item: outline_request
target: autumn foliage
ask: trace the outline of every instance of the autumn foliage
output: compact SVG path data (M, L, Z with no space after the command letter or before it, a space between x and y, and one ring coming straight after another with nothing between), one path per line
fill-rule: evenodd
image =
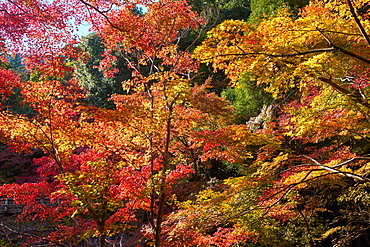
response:
M209 24L185 1L87 1L83 0L46 2L34 0L1 2L0 9L1 30L0 93L2 97L0 116L0 138L7 148L22 155L38 151L41 155L32 160L32 179L22 179L0 186L0 195L24 207L16 217L18 222L29 222L33 230L16 228L12 221L0 222L7 244L13 246L12 234L18 234L24 246L34 243L58 246L329 246L365 245L369 243L369 124L369 22L367 1L355 0L312 1L297 14L293 14L283 7L277 14L253 23L237 20L226 20L203 35ZM245 123L237 124L234 108L226 99L212 92L214 80L212 73L224 72L231 87L242 88L245 80L252 80L273 96L272 104L263 106L257 116L244 116ZM77 63L83 63L88 59L95 59L92 64L103 76L101 84L125 71L127 80L121 82L124 93L108 95L113 106L108 109L87 104L86 80L81 84L83 69L76 73ZM87 57L87 52L78 46L79 38L75 33L76 26L86 22L93 24L91 29L101 42L102 58ZM8 61L16 53L21 54L30 76L24 81ZM7 100L18 94L21 98L20 107L29 106L33 112L23 113L12 110ZM148 9L145 13L135 13L135 4L142 4ZM198 38L184 45L181 41L199 32ZM209 79L199 82L198 76L206 73ZM191 47L203 37L201 46ZM209 72L204 64L212 67L215 71Z

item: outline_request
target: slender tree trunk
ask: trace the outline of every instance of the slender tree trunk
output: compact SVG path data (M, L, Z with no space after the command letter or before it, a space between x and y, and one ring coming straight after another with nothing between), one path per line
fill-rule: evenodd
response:
M156 212L155 206L156 208L156 186L154 176L154 146L152 132L149 137L149 142L150 162L151 185L150 200L150 207L149 220L151 227L153 229L154 233L156 229L155 214L156 216L155 210ZM154 117L154 98L152 94L151 93L150 88L147 84L146 86L146 90L150 99L151 103L151 114L150 116L152 120ZM157 237L156 232L155 235L155 239L157 239Z
M312 237L311 228L310 228L308 219L305 217L302 211L298 209L298 211L301 216L302 217L305 224L305 230L306 230L309 243L310 247L314 247L316 246Z
M155 247L160 247L161 245L161 235L162 225L164 210L166 199L166 182L167 172L169 168L169 147L171 136L172 105L167 108L169 112L166 124L166 135L164 151L163 158L163 167L161 172L162 172L160 180L160 192L158 210L156 220L156 225L154 230L155 234Z
M107 234L103 234L99 236L99 241L100 247L106 247L106 241L105 243L106 235Z

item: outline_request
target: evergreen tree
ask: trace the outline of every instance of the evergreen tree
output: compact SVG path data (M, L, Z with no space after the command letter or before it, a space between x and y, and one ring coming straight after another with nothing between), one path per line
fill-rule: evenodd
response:
M251 13L250 2L249 0L230 0L226 1L223 1L220 5L220 17L219 19L220 23L225 20L231 19L238 20L247 20L249 17Z
M256 85L255 81L250 79L250 75L246 74L239 81L239 86L234 88L229 87L222 92L222 96L232 103L235 108L236 114L236 119L237 123L244 123L251 117L253 117L259 114L261 108L265 105L271 104L272 100L271 94L264 91L264 85Z
M116 93L120 94L123 92L121 83L125 78L129 76L130 72L125 69L125 65L122 61L118 61L113 65L117 68L119 65L120 72L113 78L105 78L99 67L105 48L99 36L93 33L86 36L84 40L80 43L80 47L86 54L86 58L78 60L75 64L75 70L74 72L79 81L79 84L85 89L89 91L88 96L86 99L87 103L98 107L109 108L113 108L114 104L108 99L111 95Z
M29 80L30 75L26 68L22 62L22 58L20 54L16 54L14 57L10 57L9 59L9 63L11 70L20 75L21 75L20 79L21 81L25 81Z
M277 14L279 9L283 8L281 7L286 7L289 11L296 15L298 14L300 8L304 7L305 6L309 3L309 0L250 0L250 4L251 14L248 20L250 23L258 22L258 20L269 17L269 16L273 16Z

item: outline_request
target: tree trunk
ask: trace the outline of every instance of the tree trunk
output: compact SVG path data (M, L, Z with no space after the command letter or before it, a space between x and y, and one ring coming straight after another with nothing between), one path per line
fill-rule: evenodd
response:
M166 183L167 171L169 168L169 147L171 136L171 132L172 106L169 106L168 109L169 112L168 117L166 123L166 135L164 151L163 163L163 167L160 182L160 192L158 210L157 214L155 227L154 231L155 233L155 237L154 241L155 243L154 247L160 247L161 245L161 233L164 210L166 199L166 195L165 191Z

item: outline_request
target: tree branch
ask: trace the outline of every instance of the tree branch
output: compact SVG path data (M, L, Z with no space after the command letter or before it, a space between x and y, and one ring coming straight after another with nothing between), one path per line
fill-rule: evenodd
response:
M323 52L332 51L336 49L333 47L327 47L329 48L324 48L308 50L308 51L292 53L284 54L273 54L262 52L251 52L239 53L223 54L215 55L217 56L210 58L204 60L209 60L215 58L215 57L228 56L239 56L258 55L264 55L268 57L274 57L272 58L283 57L292 57L309 54L315 53L319 53ZM370 64L370 59L369 62Z
M264 55L268 57L276 58L281 57L293 57L298 56L315 53L327 52L337 50L343 53L344 54L357 59L368 64L370 64L370 60L363 57L359 55L344 49L340 47L335 45L330 42L331 47L316 49L300 52L284 54L273 54L262 52L239 53L225 54L221 54L217 55L214 57L206 59L204 61L212 59L216 57L227 56L238 56L259 55Z
M344 176L350 177L361 181L365 181L370 182L370 179L364 177L359 175L353 174L355 173L341 171L336 169L332 167L327 166L320 163L316 160L315 159L305 155L302 155L302 157L303 157L310 160L316 165L322 168L335 174L338 174Z
M104 17L111 27L120 31L122 31L121 28L115 25L111 22L109 18L105 13L109 11L103 11L98 8L99 7L94 6L91 4L83 0L79 0L80 2L86 6L87 6L93 9Z
M336 50L337 50L347 55L357 59L368 64L370 64L370 60L363 57L359 55L344 49L338 46L334 45L331 41L323 32L323 31L317 28L317 32L318 30L320 33L328 43L329 45L330 46Z
M6 0L9 2L14 5L21 11L24 13L28 14L30 14L26 11L16 3L15 2L11 0Z
M8 227L1 222L0 221L0 226L4 228L10 232L20 235L31 237L44 241L46 241L53 244L58 245L56 246L68 247L67 245L60 243L59 242L50 240L44 237L41 237L33 234L20 232L12 229Z
M370 46L370 39L359 19L356 13L351 0L347 0L347 3L350 11L360 31L362 35L366 41L369 46Z
M330 79L323 77L319 77L318 79L326 83L341 93L345 95L350 97L354 102L358 103L367 108L370 109L370 104L366 102L361 98L355 95L348 90L343 87L342 87L335 83Z
M2 229L1 229L5 236L7 240L7 242L8 242L10 247L13 247L13 245L12 241L9 236L7 232L6 231L5 227L3 225Z
M312 178L308 178L311 173L317 170L311 170L307 172L307 173L301 180L295 183L289 185L285 187L263 199L263 202L267 200L272 199L282 193L284 193L278 197L273 203L266 207L263 207L259 204L252 208L242 212L241 215L245 215L247 213L257 209L258 208L266 209L265 215L266 214L267 214L271 208L280 202L292 189L300 184L309 182L319 178L327 176L332 174L334 173L327 173L316 176Z
M370 157L355 157L353 158L352 158L348 160L338 164L332 167L333 168L337 168L345 165L355 160L370 160Z
M327 30L321 30L326 33L331 33L340 34L348 36L361 36L361 34L355 33L349 33L337 31ZM290 30L288 31L295 32L315 32L318 30L316 29L293 29L295 30Z
M330 47L316 49L312 49L307 51L291 53L283 54L273 54L262 52L245 52L241 53L221 54L217 55L211 58L205 59L204 61L212 59L216 57L227 56L238 56L259 55L264 55L268 57L276 58L281 57L293 57L298 56L315 53L328 52L336 50L344 54L359 60L365 63L370 64L370 60L362 56L342 48L338 46L333 44L329 38L324 34L322 30L317 29L327 42Z

